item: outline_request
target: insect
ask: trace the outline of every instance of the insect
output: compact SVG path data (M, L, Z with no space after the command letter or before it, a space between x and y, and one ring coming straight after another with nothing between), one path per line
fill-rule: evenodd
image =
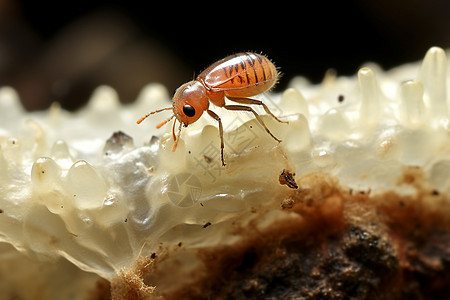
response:
M291 173L289 170L283 169L282 173L280 174L279 179L280 184L284 184L293 189L298 189L298 186L294 179L295 173Z
M269 135L277 141L282 142L273 135L255 110L247 105L259 105L263 107L265 112L281 123L288 123L277 118L262 101L248 98L270 90L277 82L279 75L275 66L268 58L259 54L246 52L228 56L214 63L199 74L197 78L180 86L176 91L173 97L173 106L160 109L149 113L137 121L138 124L153 114L172 109L173 115L155 127L160 128L174 118L172 133L174 141L172 151L175 151L181 134L182 125L186 127L198 120L206 110L208 115L218 122L221 145L221 163L225 166L223 155L224 146L223 135L223 127L221 119L216 113L209 109L210 102L217 106L234 111L244 111L251 112ZM238 104L229 105L225 103L225 97ZM180 122L177 134L175 134L176 121Z

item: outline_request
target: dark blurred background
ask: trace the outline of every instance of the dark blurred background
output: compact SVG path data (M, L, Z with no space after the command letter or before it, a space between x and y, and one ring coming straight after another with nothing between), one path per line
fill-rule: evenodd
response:
M211 63L234 52L250 50L263 53L273 60L283 73L278 89L283 89L294 75L302 75L314 82L320 82L326 70L333 67L340 75L353 75L362 63L373 60L386 69L404 63L421 59L430 46L450 47L450 0L393 0L284 2L280 1L217 1L201 2L145 1L92 1L88 3L71 0L54 2L50 5L37 1L0 0L0 85L12 85L18 92L26 108L32 110L47 108L54 101L60 102L64 108L74 110L85 104L96 87L102 84L112 85L117 91L122 102L132 102L145 84L156 81L165 85L171 94L180 84L192 79Z

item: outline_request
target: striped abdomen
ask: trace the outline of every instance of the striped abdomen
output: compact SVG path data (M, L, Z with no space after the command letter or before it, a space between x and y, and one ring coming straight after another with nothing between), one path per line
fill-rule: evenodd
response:
M241 98L253 96L269 90L277 82L278 74L276 68L272 62L262 55L251 53L237 53L237 54L229 56L213 64L201 73L197 78L207 89L210 93L219 92L224 92L224 96Z

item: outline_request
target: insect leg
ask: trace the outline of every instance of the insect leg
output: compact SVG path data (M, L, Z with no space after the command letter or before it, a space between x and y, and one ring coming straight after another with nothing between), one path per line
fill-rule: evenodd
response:
M288 121L283 121L277 118L268 108L262 101L254 99L246 98L226 97L230 100L241 104L260 105L264 108L264 110L276 120L281 123L288 123Z
M175 136L175 123L177 122L174 122L173 129L173 133L172 131L174 142L174 146L173 144L172 152L175 152L176 149L178 144L179 138L180 140L181 131L183 123L181 121L180 123L176 137Z
M220 118L217 114L212 111L208 109L207 112L209 115L217 121L218 121L219 127L219 131L221 142L221 158L222 166L225 166L223 155L224 144L223 137L223 128L222 123Z
M225 105L224 108L228 110L241 111L249 111L253 113L255 117L258 121L265 129L268 134L273 137L276 141L281 142L281 140L280 140L274 136L266 126L260 116L250 107L242 105Z

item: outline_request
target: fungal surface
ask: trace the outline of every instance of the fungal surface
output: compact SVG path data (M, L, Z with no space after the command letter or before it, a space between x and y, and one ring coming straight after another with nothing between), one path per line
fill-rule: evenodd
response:
M168 118L171 112L161 112L137 127L136 121L143 113L171 105L166 88L156 84L147 85L133 105L121 105L114 90L105 86L99 87L86 107L75 113L67 112L54 103L47 111L25 112L15 91L7 86L0 89L0 288L3 299L30 299L97 298L132 299L147 298L180 299L180 295L193 299L329 298L390 299L414 297L441 298L449 292L450 270L450 134L449 109L450 65L444 50L433 46L420 62L385 71L372 63L362 67L354 77L341 77L329 72L320 85L311 85L303 77L294 78L284 93L268 93L258 96L276 116L290 124L280 124L259 107L254 107L280 144L270 136L252 114L215 108L223 123L225 168L221 163L220 138L216 120L207 114L183 130L174 153L171 128L157 131L154 127Z

